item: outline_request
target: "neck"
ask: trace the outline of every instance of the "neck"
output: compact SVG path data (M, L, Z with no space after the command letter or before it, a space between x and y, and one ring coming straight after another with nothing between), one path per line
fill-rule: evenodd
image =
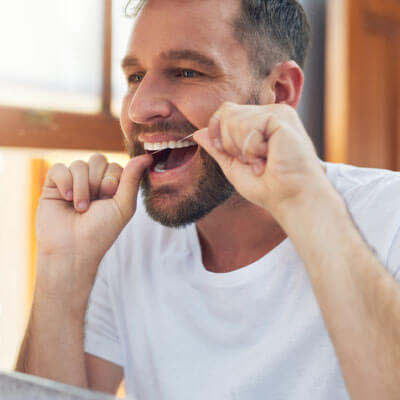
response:
M229 272L248 265L262 257L283 241L287 236L270 214L261 208L250 203L235 193L227 202L213 210L209 215L198 222L197 226L202 252L203 263L205 268L213 272Z

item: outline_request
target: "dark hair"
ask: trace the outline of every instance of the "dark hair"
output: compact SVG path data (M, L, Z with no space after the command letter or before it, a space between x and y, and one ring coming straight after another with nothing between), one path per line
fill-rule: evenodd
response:
M294 60L303 69L311 34L311 28L307 17L303 8L297 0L241 0L241 11L233 23L235 38L246 47L251 64L256 73L262 77L267 75L276 63L286 60ZM135 0L132 9L132 0L129 0L126 6L126 14L138 14L145 4L147 0Z

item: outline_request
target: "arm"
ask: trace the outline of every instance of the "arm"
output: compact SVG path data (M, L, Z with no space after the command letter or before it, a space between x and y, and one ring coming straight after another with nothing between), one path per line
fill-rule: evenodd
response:
M120 386L123 379L123 369L117 365L102 359L89 354L85 354L86 364L86 368L88 379L90 389L98 391L105 392L112 394L116 394L118 389Z
M226 103L211 120L208 128L195 134L195 140L213 156L237 190L246 199L263 208L275 218L294 243L307 269L328 330L336 350L347 386L352 399L366 400L379 398L394 400L398 398L400 374L400 289L363 240L353 223L343 200L331 185L323 170L310 141L294 109L280 104L265 106L242 106Z
M335 193L323 192L315 196L305 197L285 207L281 222L303 260L309 275L327 327L334 345L351 398L364 400L382 398L390 400L398 398L400 374L400 289L395 281L364 242L348 214L343 200Z
M88 294L81 296L73 292L64 299L59 292L54 295L42 292L38 286L36 291L30 319L15 370L36 375L89 389L115 394L123 378L123 371L121 367L112 363L89 354L83 354L84 320ZM38 272L42 267L49 268L59 267L64 260L39 260L38 265ZM78 301L72 305L69 300L73 296ZM42 280L38 276L38 283Z
M69 169L61 165L54 166L50 171L44 187L38 210L37 221L38 255L35 294L29 323L17 364L18 371L37 375L72 385L115 393L122 378L122 369L114 364L97 358L84 353L84 321L88 300L101 259L135 211L136 197L141 174L151 160L147 155L131 160L122 173L122 168L107 163L104 157L94 156L87 164L82 162L74 163ZM87 207L83 209L78 206L83 201L87 203ZM112 176L116 178L103 180L104 176Z
M39 260L37 265L38 271L37 284L29 322L16 367L18 371L40 376L85 388L89 387L86 373L83 349L84 325L84 319L88 293L82 296L74 306L70 303L72 295L47 291L41 289L41 271L54 270L59 267L72 268L65 259L48 259L44 258ZM60 285L53 284L57 289Z

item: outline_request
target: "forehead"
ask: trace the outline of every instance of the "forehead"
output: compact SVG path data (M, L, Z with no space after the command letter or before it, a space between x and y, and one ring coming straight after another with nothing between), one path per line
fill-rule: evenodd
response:
M211 0L149 0L135 22L130 39L127 53L133 55L146 62L150 62L154 58L172 50L188 49L200 52L216 58L225 59L231 58L233 62L244 62L245 51L235 38L232 23L239 11L240 0L225 0L221 1Z

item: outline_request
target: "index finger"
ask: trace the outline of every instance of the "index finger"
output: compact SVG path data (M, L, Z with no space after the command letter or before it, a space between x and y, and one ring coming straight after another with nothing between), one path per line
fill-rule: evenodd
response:
M44 192L48 189L57 189L61 196L66 200L71 201L73 197L73 180L72 175L69 169L63 164L57 163L51 167L48 173L45 181L43 190Z

